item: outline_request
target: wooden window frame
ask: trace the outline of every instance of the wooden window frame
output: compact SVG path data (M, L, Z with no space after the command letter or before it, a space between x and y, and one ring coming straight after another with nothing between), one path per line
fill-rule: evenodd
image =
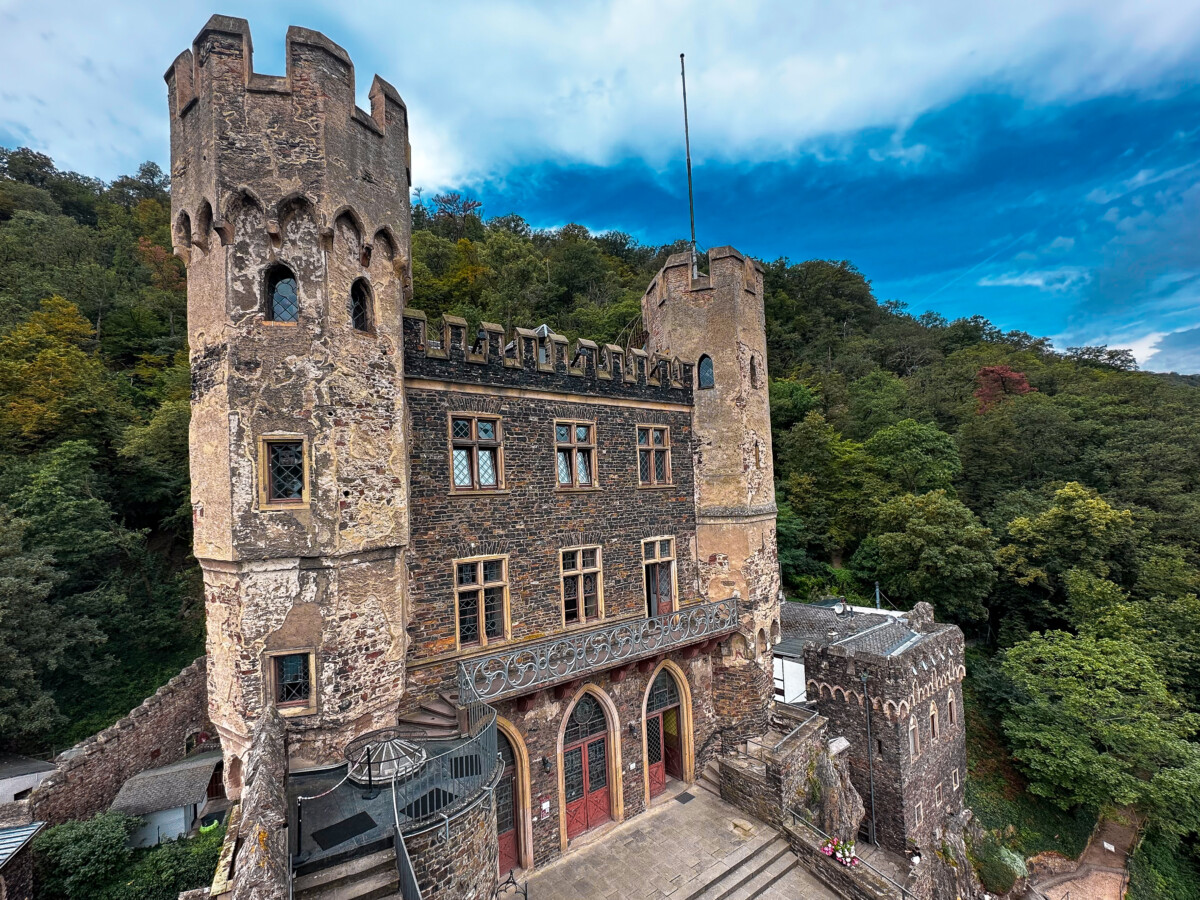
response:
M635 429L635 447L637 472L639 487L652 489L673 487L673 478L671 432L670 426L654 424L636 424ZM660 481L656 475L655 463L656 455L659 451L665 455L666 478ZM643 480L641 462L643 454L648 454L650 459L649 470L650 480ZM653 443L655 431L662 431L664 443L660 446ZM641 438L643 432L647 432L647 442L643 445Z
M504 491L504 461L503 438L504 420L500 415L475 412L451 412L447 416L447 431L450 491L454 495L489 495ZM479 483L478 461L480 448L495 450L496 484L484 486ZM459 449L469 449L472 485L468 486L457 485L455 477L455 452ZM478 435L478 425L480 420L495 422L495 440L479 440ZM454 420L471 420L471 438L454 438Z
M595 421L581 420L556 419L553 424L554 447L555 451L554 462L554 477L556 491L593 491L599 489L598 468L598 441ZM585 484L580 483L578 476L577 455L579 450L590 451L591 481ZM558 467L559 455L563 452L569 453L571 482L566 484L560 480ZM576 438L576 427L588 427L590 439L588 443L579 443ZM561 425L570 429L570 442L561 442L558 437L558 429Z
M660 536L642 539L640 543L641 565L643 576L643 585L642 598L645 603L646 591L648 585L646 574L648 564L658 562L669 561L671 566L672 601L671 608L672 613L679 610L678 571L678 549L676 540L673 535L660 535ZM669 557L661 557L659 542L669 540L671 544L671 553ZM655 549L655 556L651 558L646 557L646 544L654 543Z
M307 437L301 434L289 433L273 433L259 436L258 447L258 496L260 510L291 510L308 507L311 501L310 492L310 460L309 443ZM294 499L278 499L271 496L271 472L270 449L272 444L297 443L301 444L302 465L303 471L301 497Z
M564 629L578 628L596 624L605 619L603 564L603 548L599 545L581 545L559 549L560 579L560 605L562 625ZM589 619L586 614L582 588L583 576L594 572L597 577L597 614ZM566 581L568 577L577 579L579 583L578 601L579 605L579 615L576 621L567 622L565 601L566 593ZM596 554L596 565L592 567L583 567L582 562L582 551L594 550ZM573 552L578 554L577 567L571 570L566 570L564 555Z
M275 707L283 717L297 717L317 714L318 708L319 683L317 679L316 650L310 646L283 650L266 652L264 656L265 663L264 684L266 702ZM279 658L302 655L308 659L310 692L307 703L291 702L281 705L277 699L278 683L276 669L276 662Z
M456 559L451 562L451 576L453 588L454 624L455 650L473 650L504 643L511 639L510 595L511 575L509 553L500 555L485 555ZM461 565L473 565L477 567L477 576L479 580L473 585L480 595L480 604L477 610L478 628L478 641L465 644L461 640L460 620L461 605L459 596L461 592L458 580L458 570ZM483 598L485 587L503 585L502 598L502 635L497 638L489 638L485 631ZM485 562L498 560L502 562L504 569L504 581L485 582L482 577L482 566Z

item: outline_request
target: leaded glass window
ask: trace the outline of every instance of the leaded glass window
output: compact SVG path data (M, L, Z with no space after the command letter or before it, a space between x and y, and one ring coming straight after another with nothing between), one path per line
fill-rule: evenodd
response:
M670 451L670 436L668 427L639 426L637 432L639 463L639 480L642 485L652 485L669 484L671 480Z
M281 441L272 440L264 442L267 455L266 478L266 492L268 502L277 503L302 502L304 493L304 441L293 440Z
M274 664L275 699L278 706L307 706L311 696L310 655L306 653L277 656L273 658Z
M293 273L286 266L276 265L268 272L266 287L266 315L269 320L278 322L295 323L298 319L299 304L297 282Z
M455 490L497 490L501 484L500 452L501 448L499 419L462 415L451 417L450 432L452 445L451 458L452 485Z
M674 540L670 538L655 538L643 542L644 575L648 617L653 617L667 614L675 609L674 550Z
M350 293L350 315L353 329L364 332L371 332L374 328L374 322L372 296L371 291L366 279L360 278L353 283Z
M455 563L455 572L458 618L458 634L460 646L482 645L505 638L507 627L506 600L507 584L506 561L503 557Z
M595 481L594 469L595 455L595 427L593 423L581 422L555 422L555 431L557 483L561 487L592 487Z
M602 616L601 601L602 574L601 567L601 550L598 546L561 550L562 587L564 624L571 625L598 620Z
M673 677L666 669L660 671L653 682L647 704L647 712L653 712L679 705L680 700L677 686Z
M709 389L714 387L715 381L713 362L710 356L705 355L700 358L697 370L698 376L698 385L700 389Z
M573 709L565 731L564 742L567 746L576 743L594 735L604 733L607 729L607 721L599 701L592 694L584 694Z

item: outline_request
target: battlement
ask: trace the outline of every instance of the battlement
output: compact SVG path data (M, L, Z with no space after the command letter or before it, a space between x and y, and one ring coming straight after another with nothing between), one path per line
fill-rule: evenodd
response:
M286 75L272 76L253 71L251 30L245 19L214 15L165 73L171 121L174 243L184 259L197 247L207 252L212 234L225 246L234 240L233 218L251 207L260 213L274 238L291 207L298 203L314 207L323 238L329 239L339 215L353 222L368 255L372 245L386 241L391 256L408 261L408 215L411 163L406 106L394 87L376 75L371 85L369 113L355 105L355 70L347 51L317 31L293 26L286 34Z
M697 274L693 277L691 252L672 254L647 288L643 298L643 309L647 304L660 305L672 298L681 298L687 295L697 295L688 299L700 299L725 287L739 287L748 294L757 295L761 300L763 266L758 261L746 256L729 245L711 249L708 253L709 269L708 274Z
M445 314L440 329L430 325L424 312L408 309L404 310L404 345L406 378L421 378L472 384L534 388L563 393L617 395L691 405L693 364L676 358L661 357L637 348L626 349L611 344L599 345L588 339L579 339L572 346L566 337L552 332L544 335L528 329L516 328L510 337L500 325L483 322L475 339L469 339L467 321L461 318Z

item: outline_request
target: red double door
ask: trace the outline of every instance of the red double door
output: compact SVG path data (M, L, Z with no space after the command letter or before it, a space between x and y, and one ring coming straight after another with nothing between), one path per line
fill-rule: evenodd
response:
M497 786L496 791L499 872L502 878L511 870L520 866L517 820L518 809L515 787L515 773L510 754L505 760L505 769ZM506 746L508 742L501 736Z
M608 782L607 755L607 734L588 738L564 750L563 757L567 837L572 839L611 818Z
M682 763L679 708L673 707L658 712L648 717L646 723L647 763L648 767L650 797L655 797L664 790L668 776L678 779L682 779Z

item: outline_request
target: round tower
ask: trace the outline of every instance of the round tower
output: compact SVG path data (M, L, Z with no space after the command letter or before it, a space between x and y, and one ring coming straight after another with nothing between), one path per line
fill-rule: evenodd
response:
M225 747L227 783L236 795L251 724L267 703L277 706L287 721L293 768L338 761L346 743L362 732L391 724L404 687L405 609L404 550L409 538L402 372L402 314L409 278L409 151L406 109L396 90L376 76L370 90L371 113L356 108L354 70L346 51L318 33L293 26L287 31L285 76L255 74L246 20L214 16L166 73L170 111L173 239L188 269L188 323L192 374L191 469L195 553L205 577L210 714Z
M772 647L779 633L779 576L767 369L762 265L727 246L709 251L707 275L695 273L690 253L672 255L642 298L643 324L649 336L648 351L694 362L694 400L695 474L697 517L697 558L702 592L710 601L737 596L743 633L726 652L722 683L717 685L719 712L742 721L747 732L765 726L765 710L773 695Z

